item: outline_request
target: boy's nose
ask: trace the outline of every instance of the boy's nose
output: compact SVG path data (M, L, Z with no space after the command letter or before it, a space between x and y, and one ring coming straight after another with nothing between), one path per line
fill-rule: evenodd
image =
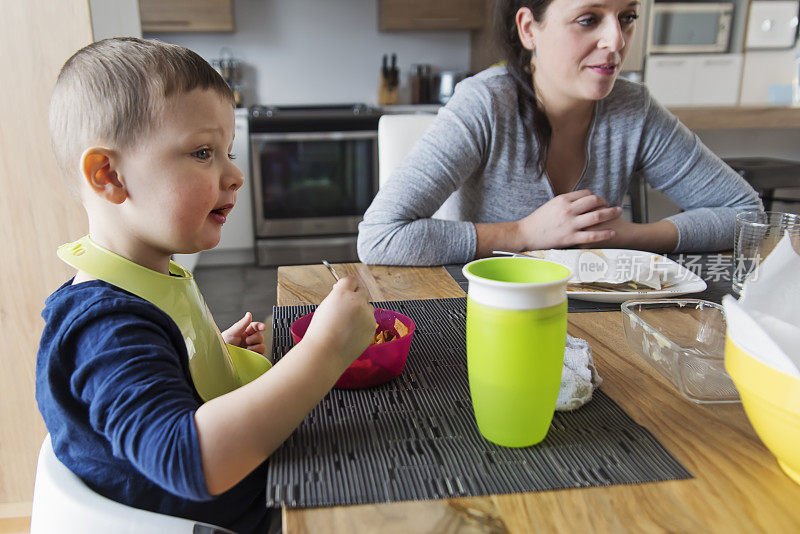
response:
M222 188L225 190L237 191L243 184L243 174L233 163L229 163L225 173L222 178Z

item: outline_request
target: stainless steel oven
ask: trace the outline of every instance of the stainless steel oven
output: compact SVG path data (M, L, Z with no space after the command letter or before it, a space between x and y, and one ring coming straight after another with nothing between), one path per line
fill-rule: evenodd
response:
M312 263L324 258L334 261L352 261L357 259L355 244L358 224L377 191L377 127L380 111L364 105L306 107L253 107L250 112L250 144L253 181L254 221L258 262L263 265L276 265L290 263Z

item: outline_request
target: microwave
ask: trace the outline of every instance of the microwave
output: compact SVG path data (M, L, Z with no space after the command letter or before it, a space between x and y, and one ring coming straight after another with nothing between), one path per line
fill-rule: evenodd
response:
M667 53L704 53L727 52L734 6L733 3L665 3L657 2L653 5L648 32L648 52L652 54Z

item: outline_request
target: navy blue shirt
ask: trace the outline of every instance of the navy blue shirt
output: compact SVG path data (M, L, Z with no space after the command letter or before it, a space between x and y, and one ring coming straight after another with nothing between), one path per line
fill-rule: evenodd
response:
M206 487L194 417L195 412L202 402L192 383L184 340L178 327L167 314L150 303L115 286L96 280L73 285L69 281L49 296L42 314L45 324L37 358L36 375L36 398L58 459L95 491L111 499L137 508L214 524L242 533L267 531L269 520L265 494L265 462L225 494L211 498Z

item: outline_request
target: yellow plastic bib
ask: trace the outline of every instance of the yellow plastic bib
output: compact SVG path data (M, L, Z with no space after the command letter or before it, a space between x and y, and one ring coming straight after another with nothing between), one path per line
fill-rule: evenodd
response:
M177 325L184 338L189 359L189 368L193 383L201 398L207 401L231 391L253 380L271 368L271 362L260 354L225 343L217 326L190 272L174 262L170 262L169 269L172 276L160 273L134 263L94 243L88 235L79 240L59 247L57 254L64 262L101 280L121 288L150 302L170 316Z

